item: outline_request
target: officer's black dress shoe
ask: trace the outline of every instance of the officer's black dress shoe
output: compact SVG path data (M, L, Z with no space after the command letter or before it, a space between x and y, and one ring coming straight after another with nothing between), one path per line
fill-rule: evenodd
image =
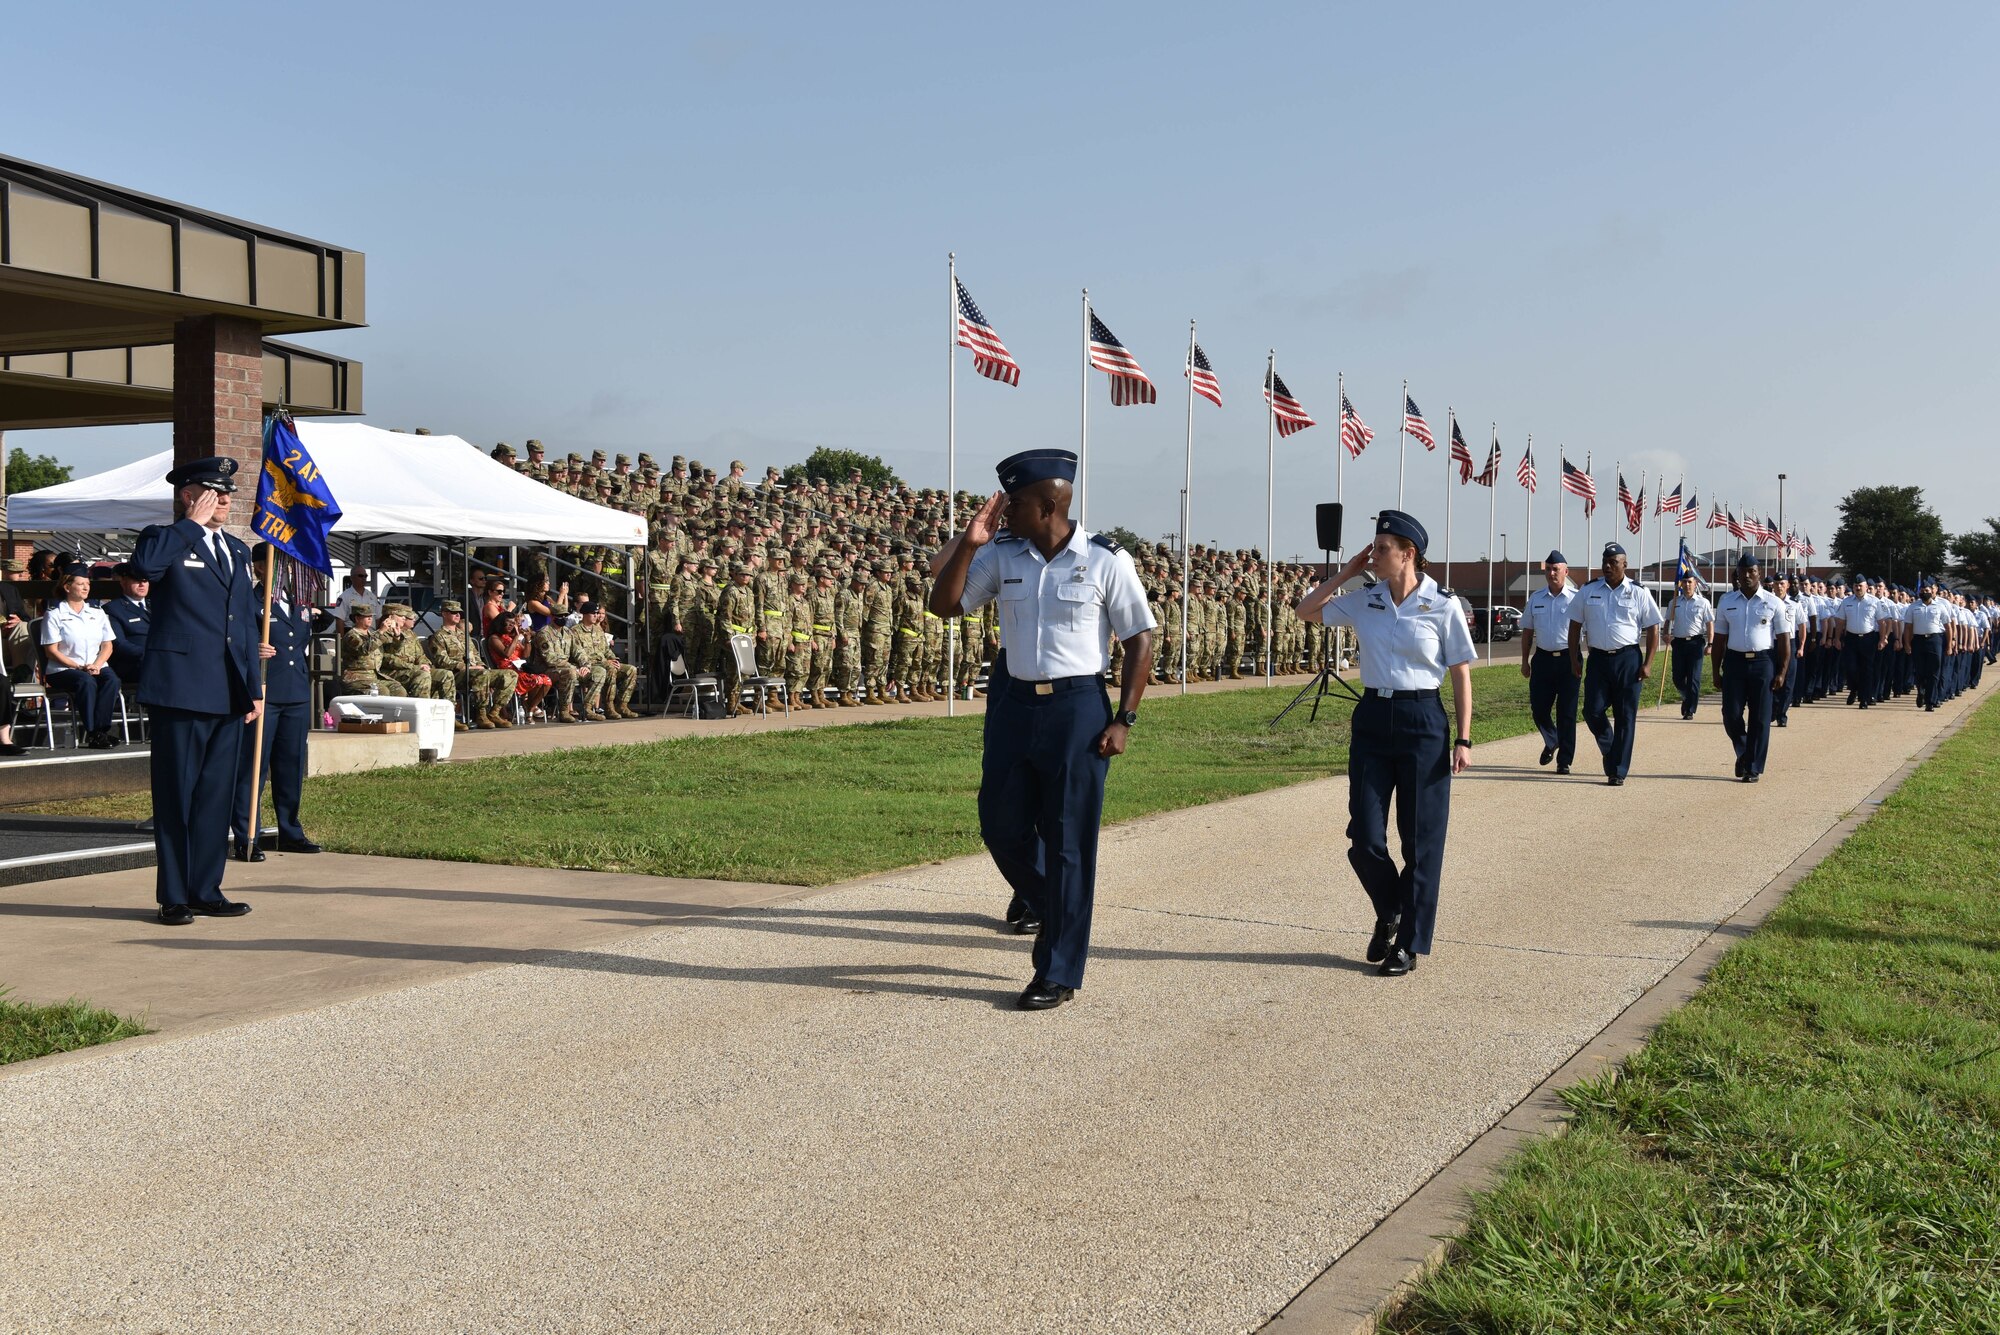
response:
M260 845L253 848L247 848L241 844L233 844L231 851L232 860L255 862L261 862L265 860L265 855Z
M1016 1008L1030 1011L1051 1009L1060 1006L1072 998L1075 989L1045 982L1031 982L1018 999Z
M11 742L0 743L0 756L17 756L27 754L27 747Z
M242 916L250 912L250 906L245 903L219 899L215 901L199 902L188 905L188 911L201 916L224 917L233 917Z
M323 847L308 839L293 841L280 836L274 846L276 851L284 853L315 854L322 852Z
M1399 916L1377 920L1365 954L1366 962L1379 963L1384 959L1400 923Z
M1393 948L1380 965L1379 972L1382 976L1399 976L1412 972L1416 966L1416 957L1408 948L1399 945Z
M1026 900L1017 896L1011 899L1005 914L1005 923L1016 926L1031 915Z
M1555 756L1556 752L1556 747L1545 746L1541 752L1538 763L1543 766L1547 766Z
M1607 777L1607 786L1623 786L1625 781L1624 776L1612 775Z
M1754 773L1744 775L1744 781L1748 783L1755 783L1759 782L1761 776Z
M1563 776L1571 774L1571 767L1568 765L1558 765L1556 771L1556 775Z
M1015 924L1016 935L1027 936L1033 936L1038 934L1042 927L1041 920L1029 916L1025 917Z
M1734 769L1735 776L1740 780L1747 775L1748 769L1747 756L1738 756L1735 762Z
M161 905L158 910L158 919L163 925L174 926L190 925L194 920L194 915L187 905Z

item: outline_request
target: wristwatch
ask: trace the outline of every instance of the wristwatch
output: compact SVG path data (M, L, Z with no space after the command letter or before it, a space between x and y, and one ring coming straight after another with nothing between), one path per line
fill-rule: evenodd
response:
M1460 737L1455 742L1455 746L1462 746L1468 749L1473 747L1472 739Z
M1138 717L1137 711L1118 711L1115 716L1115 721L1129 729L1136 724Z

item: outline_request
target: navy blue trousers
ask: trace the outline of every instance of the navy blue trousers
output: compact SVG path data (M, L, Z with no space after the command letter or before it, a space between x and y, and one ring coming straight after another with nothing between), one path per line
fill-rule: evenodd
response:
M1697 710L1702 694L1704 672L1705 642L1699 635L1674 640L1671 645L1672 683L1680 697L1683 717L1692 717Z
M1112 705L1101 681L1086 676L1059 681L1050 695L1036 694L1033 683L1007 679L1003 693L990 689L978 807L982 838L1004 878L1042 924L1033 947L1035 978L1051 985L1081 987L1090 937L1098 840L1108 760L1096 754L1096 741L1112 720Z
M1739 760L1747 759L1748 773L1762 775L1766 764L1773 713L1773 688L1774 666L1768 650L1749 658L1731 650L1725 655L1722 678L1722 704L1723 726Z
M121 683L116 673L108 665L95 675L73 668L54 668L45 673L48 687L71 697L80 725L86 733L112 728L116 720L118 695Z
M1532 715L1545 747L1555 747L1557 764L1566 767L1572 764L1575 755L1579 685L1571 670L1567 652L1551 653L1537 650L1530 661L1530 698Z
M1944 637L1941 633L1913 636L1913 667L1918 707L1925 707L1939 703L1941 690L1942 646Z
M258 764L259 777L258 808L264 787L272 789L280 838L301 843L306 839L297 814L305 775L310 708L309 702L267 703L262 738L262 754ZM248 843L252 805L249 792L249 775L257 745L257 728L253 725L244 725L238 764L237 796L232 813L230 831L233 842Z
M1781 685L1774 683L1771 690L1772 704L1772 716L1774 724L1783 726L1787 724L1790 706L1797 697L1800 675L1799 660L1795 653L1788 662L1785 682ZM1772 656L1774 679L1775 677L1775 651Z
M1590 651L1583 691L1583 719L1602 751L1605 776L1623 778L1629 773L1642 690L1639 672L1643 659L1641 647L1635 645L1613 650Z
M1876 647L1874 633L1851 633L1842 643L1842 667L1848 692L1862 708L1867 708L1873 701L1874 660Z
M219 901L227 853L227 840L236 789L243 723L241 714L215 715L153 705L148 711L151 722L151 789L157 863L156 898L163 906Z
M1401 917L1395 943L1417 954L1431 952L1449 817L1452 738L1441 698L1385 699L1371 692L1356 705L1351 719L1348 857L1379 919ZM1398 869L1387 847L1389 806L1392 794L1403 866Z

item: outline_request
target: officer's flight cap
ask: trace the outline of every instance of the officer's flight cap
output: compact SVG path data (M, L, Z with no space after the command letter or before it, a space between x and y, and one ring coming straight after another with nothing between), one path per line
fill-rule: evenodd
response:
M1074 452L1057 449L1038 449L1020 452L1000 462L996 470L1003 490L1012 494L1041 481L1052 479L1074 482L1078 469L1078 456Z
M1624 557L1627 553L1622 545L1614 541L1606 544L1603 549L1601 559L1608 558L1615 555Z
M1557 550L1552 549L1545 559L1544 565L1568 565L1565 555Z
M179 464L168 473L165 480L171 486L200 485L214 491L233 493L237 489L234 479L239 464L232 458L211 456Z
M1747 551L1739 557L1735 568L1740 571L1757 568L1759 563L1753 554Z
M1420 556L1426 553L1428 542L1427 531L1415 517L1403 511L1390 509L1382 511L1377 517L1376 534L1390 534L1404 539L1414 544Z

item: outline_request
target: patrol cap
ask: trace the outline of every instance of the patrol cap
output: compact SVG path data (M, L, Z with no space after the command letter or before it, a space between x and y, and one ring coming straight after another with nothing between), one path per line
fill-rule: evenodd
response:
M507 442L500 442L495 445L490 453L493 459L512 459L516 457L513 448Z
M464 610L462 603L455 599L445 599L438 604L440 612L463 614Z
M1390 534L1412 542L1416 547L1419 555L1424 555L1428 545L1427 531L1415 517L1403 511L1391 509L1382 511L1376 518L1376 534Z
M747 563L740 561L731 562L730 570L731 576L740 575L746 575L752 573L751 568Z
M350 606L348 614L349 621L363 617L373 617L375 613L373 608L364 603L358 602Z
M741 460L731 460L730 467L731 470L747 469L747 465Z
M544 449L543 442L539 439L530 438L526 443L526 449L532 454L538 454L542 453Z
M1627 554L1623 546L1615 541L1605 543L1602 553L1603 559L1614 555L1623 556Z
M237 489L233 479L239 464L234 458L211 456L179 464L168 473L165 480L170 486L201 485L213 491L231 493Z
M1074 452L1058 449L1038 449L1020 452L1001 461L995 468L1003 490L1011 494L1043 480L1056 479L1073 482L1077 476L1078 456Z
M383 615L405 617L413 620L417 617L414 609L409 604L401 602L392 602L384 605Z
M591 458L591 462L601 467L606 461L606 452L601 449L597 449L592 452Z
M1567 565L1568 563L1564 554L1557 550L1552 549L1545 559L1544 565L1551 565L1558 564Z

